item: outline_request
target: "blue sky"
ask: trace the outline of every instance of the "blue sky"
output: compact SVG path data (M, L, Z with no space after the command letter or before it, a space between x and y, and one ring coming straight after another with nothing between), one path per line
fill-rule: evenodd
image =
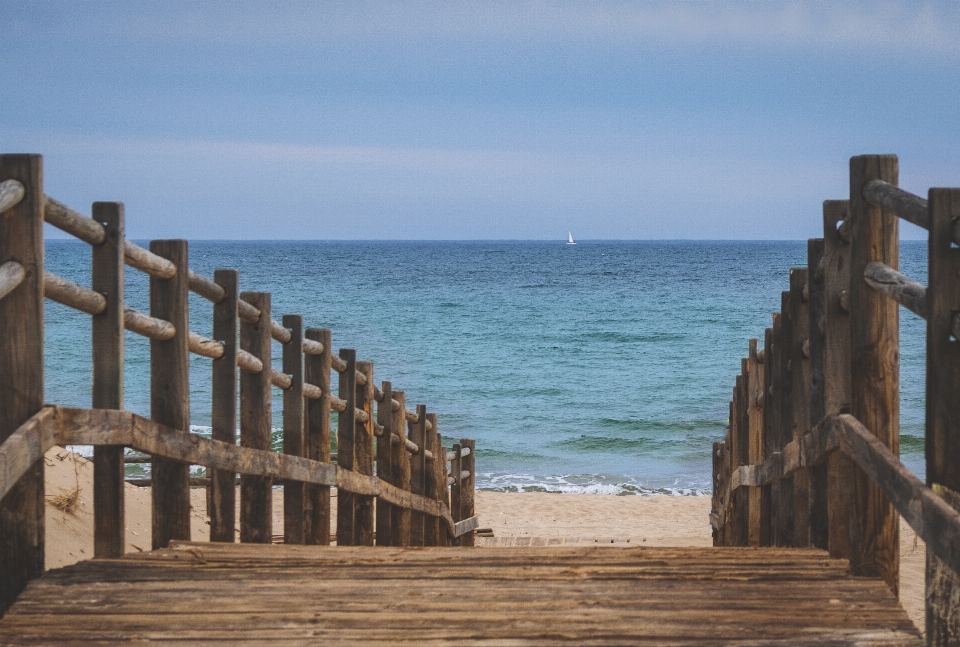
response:
M360 239L562 239L569 228L580 239L652 239L663 238L799 239L819 235L822 199L846 197L847 159L853 154L894 152L901 157L901 185L923 194L929 186L960 186L960 5L953 3L777 2L303 2L1 2L0 151L44 154L46 192L83 211L95 200L124 200L130 237Z

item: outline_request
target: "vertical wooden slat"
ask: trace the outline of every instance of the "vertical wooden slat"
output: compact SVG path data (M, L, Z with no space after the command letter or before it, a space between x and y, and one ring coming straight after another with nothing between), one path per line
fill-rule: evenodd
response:
M306 457L304 446L303 353L303 319L301 315L288 315L283 316L282 325L291 331L291 339L282 346L282 364L284 373L291 376L291 386L283 392L283 450L285 454L301 457ZM305 544L304 527L304 484L300 482L288 482L283 483L284 501L284 542L290 544Z
M469 518L475 515L475 508L476 460L476 445L473 439L461 439L461 448L469 448L469 453L462 461L462 468L470 474L461 481L461 514L464 519ZM471 531L461 536L461 546L475 546L475 533Z
M338 415L337 444L337 460L338 468L353 471L355 466L355 444L356 416L355 412L356 398L356 353L354 349L340 349L339 356L346 363L346 370L338 375L338 397L346 402L346 410ZM337 495L337 545L342 546L355 546L355 494L339 489Z
M212 439L236 445L237 371L236 364L238 338L237 323L238 271L233 269L219 269L214 271L214 282L224 289L225 298L213 306L213 338L221 342L224 349L223 357L212 360ZM230 471L215 469L211 471L210 522L210 541L234 543L236 536L236 474Z
M424 497L435 499L437 486L436 479L437 472L436 461L441 459L436 452L438 434L435 426L430 426L435 415L428 412L427 417L428 428L425 438L425 446L433 456L433 460L427 459L424 477ZM437 530L438 518L425 515L424 520L424 546L435 546L437 541Z
M960 216L960 189L931 189L928 194L930 228L928 252L927 325L926 449L926 482L956 509L960 510L960 412L957 400L960 389L960 342L952 335L952 324L960 309L960 249L952 243L954 224ZM960 639L960 576L942 563L932 551L927 551L926 590L926 626L928 645L957 645Z
M851 318L849 312L841 307L842 295L849 295L850 281L851 247L839 237L838 227L849 215L849 200L828 200L823 203L824 232L823 283L824 318L823 323L823 346L824 415L850 413L851 346ZM828 547L831 557L845 559L850 558L850 501L854 463L844 452L833 452L826 461L827 476Z
M151 340L151 416L154 421L172 428L178 434L188 435L190 422L188 337L189 333L188 298L188 257L187 242L183 240L150 241L150 251L171 261L176 268L176 275L169 279L150 277L150 315L171 322L177 332L170 340ZM189 464L154 456L152 460L152 545L154 549L166 547L171 540L190 540Z
M821 264L824 254L824 239L809 239L808 244L808 310L810 391L809 422L811 427L817 425L825 416L824 349L824 280ZM828 546L827 463L823 462L810 468L809 492L810 510L809 524L810 532L809 541L812 546L826 550Z
M269 377L272 363L271 342L271 295L265 292L244 292L239 296L261 312L257 323L240 322L240 348L250 353L262 362L263 369L258 373L240 372L240 446L267 451L272 449L272 410L271 385ZM272 477L241 475L240 541L246 543L272 543Z
M725 456L724 455L724 442L714 442L712 454L713 476L712 512L717 515L721 515L723 511L721 500L721 495L726 489L724 469ZM724 537L723 530L724 525L712 525L712 530L713 546L718 547L724 545L723 538Z
M453 459L450 463L450 473L453 478L453 482L450 488L450 509L453 520L457 522L462 520L462 514L461 503L462 497L461 493L462 451L460 443L454 443L452 447ZM451 543L459 547L460 543L459 538L452 538Z
M872 261L879 261L894 269L899 267L898 216L871 205L863 198L862 188L869 180L878 179L897 185L898 181L898 160L894 155L854 156L850 161L851 272L850 298L851 324L851 413L898 457L899 453L899 305L867 285L863 277L866 266ZM881 576L896 595L899 589L899 515L877 486L861 470L854 470L851 545L851 571L858 575Z
M745 390L747 401L747 434L748 448L747 463L753 465L763 463L763 416L764 366L757 353L758 342L757 338L751 338L749 344L747 383ZM748 491L749 500L748 542L749 546L762 546L766 536L761 520L762 516L764 489L752 486Z
M772 445L770 438L772 422L776 407L771 404L774 400L771 395L772 389L772 376L775 366L774 338L773 327L765 329L764 335L762 393L757 395L762 410L759 446L763 461L769 458ZM759 546L772 546L772 531L773 523L772 519L773 483L760 488L760 515Z
M395 391L392 398L399 403L399 408L393 412L392 426L399 437L399 443L391 444L393 472L396 480L395 485L402 490L411 492L411 478L410 457L404 442L407 437L405 415L406 400L404 391ZM392 537L391 544L395 546L410 546L411 511L400 507L394 507L391 523L392 527Z
M424 449L426 448L426 405L417 405L418 422L409 424L409 433L411 440L421 449L410 457L411 489L412 494L424 496L426 492L425 485L427 466ZM425 515L415 511L411 511L410 534L410 546L424 546L424 535Z
M93 378L92 393L92 407L106 409L123 409L124 325L124 208L121 202L95 202L92 206L92 218L103 225L106 236L104 242L92 248L92 263L91 288L106 298L107 308L100 314L92 317ZM120 446L95 446L94 451L94 557L119 557L123 555L125 542L124 500L124 448Z
M765 353L765 376L766 392L765 396L764 433L765 454L768 458L779 451L778 445L781 408L779 404L780 397L779 388L781 379L780 375L782 367L780 359L781 351L782 321L781 314L777 312L772 314L772 325L766 334ZM770 545L777 545L777 519L779 515L778 506L780 499L780 481L776 480L765 488L769 489L767 496L769 503L769 537Z
M356 407L367 414L367 423L356 423L355 444L355 472L371 477L374 473L375 454L373 429L375 421L373 408L374 398L374 378L373 363L369 361L358 361L356 365L358 371L366 376L366 384L357 386ZM358 495L354 498L356 502L355 521L355 545L366 546L373 546L375 541L375 497Z
M724 448L724 470L726 482L729 483L733 472L736 459L735 452L736 403L733 398L729 403L728 424L725 435ZM722 539L722 546L736 546L737 523L735 503L736 499L735 494L731 492L725 506L726 522L723 528Z
M780 394L776 401L779 408L779 424L776 430L776 451L780 452L792 439L792 412L793 408L791 346L793 335L793 319L790 307L790 291L783 291L781 295L781 322L778 361L780 365L779 382L774 389ZM783 477L778 482L778 499L775 503L776 515L774 542L776 546L792 546L794 535L794 485L792 477Z
M43 241L43 211L44 199L41 155L0 155L0 182L15 178L25 186L25 195L21 202L0 216L0 264L12 260L24 266L26 276L21 284L0 301L0 326L6 342L0 346L0 444L4 441L24 422L41 408L44 402L43 357L44 330L43 297L44 246ZM0 615L5 611L30 580L41 575L44 568L44 465L42 457L0 501Z
M748 430L745 422L746 398L745 394L746 374L747 367L742 359L741 364L741 374L737 375L735 379L731 417L731 473L747 463L749 445L747 436ZM734 520L732 541L734 546L744 546L748 544L749 500L747 488L738 488L733 494L733 506Z
M791 385L790 432L785 442L797 440L810 430L809 418L810 377L809 361L803 349L809 340L809 315L807 301L804 295L808 280L807 268L791 268L790 273L790 290L791 334L789 350L789 366ZM810 477L808 469L801 469L793 475L794 507L794 530L791 545L806 548L809 544L809 510L810 506L809 483Z
M324 349L320 355L306 355L305 360L305 381L320 388L321 398L308 400L305 404L305 441L309 458L326 463L331 463L331 411L329 399L331 392L332 335L329 329L307 328L306 337L323 345ZM307 529L306 543L313 545L330 545L331 507L330 486L307 484L305 491L305 514Z
M393 395L391 382L385 380L381 385L382 400L377 405L377 422L382 428L382 433L376 442L376 470L378 478L392 485L397 485L393 472L392 457L392 441L394 416L391 405ZM393 506L379 498L376 503L376 546L391 546L393 533L392 526Z

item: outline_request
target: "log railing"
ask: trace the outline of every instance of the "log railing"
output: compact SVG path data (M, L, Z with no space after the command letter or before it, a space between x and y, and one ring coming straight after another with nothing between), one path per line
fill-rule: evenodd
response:
M332 486L338 491L336 540L338 545L471 545L478 521L474 513L474 444L471 439L443 448L435 415L422 405L407 411L405 394L386 382L374 385L373 362L357 361L354 349L342 349L334 356L330 330L305 327L299 314L272 318L269 293L239 291L237 270L217 270L212 281L188 269L186 240L153 241L147 250L125 239L122 203L94 202L90 219L44 194L40 155L0 155L0 386L0 615L44 566L43 453L55 445L88 445L94 448L94 556L115 557L124 553L125 448L147 453L151 464L153 548L190 538L190 465L208 467L208 509L211 541L230 542L239 541L272 542L272 487L283 485L285 543L330 544ZM43 391L44 297L92 316L93 381L90 410L45 405ZM43 269L43 222L92 245L92 287L86 288ZM151 417L147 419L123 410L124 329L151 339ZM212 439L190 433L188 365L190 353L212 359ZM138 312L124 304L124 265L150 275L150 313ZM213 329L209 338L189 329L188 290L213 302ZM272 387L283 390L283 452L272 452ZM272 339L283 345L282 368L272 367ZM332 412L338 412L336 465L332 463ZM240 490L240 521L235 520L237 476ZM339 379L335 394L331 374Z
M927 546L926 637L930 645L960 645L960 358L960 189L930 189L927 201L898 188L898 164L896 156L863 156L850 159L850 199L824 202L824 238L808 241L808 267L791 269L789 285L760 349L753 338L735 383L726 439L713 445L714 494L711 517L715 546L811 546L827 549L832 556L848 559L853 574L882 577L895 593L899 590L899 515L915 530ZM926 485L899 462L899 304L926 320ZM898 272L898 217L928 230L928 278L926 287Z

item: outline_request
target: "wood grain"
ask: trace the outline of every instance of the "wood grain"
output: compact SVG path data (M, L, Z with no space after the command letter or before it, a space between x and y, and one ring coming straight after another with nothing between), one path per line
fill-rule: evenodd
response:
M238 326L237 307L239 284L238 271L231 269L219 269L214 271L214 281L223 290L225 297L213 306L213 337L222 344L223 356L212 361L212 398L211 411L212 439L232 446L236 444L237 414L237 382ZM234 542L236 537L236 472L215 469L211 471L210 522L210 539L216 542Z
M268 292L242 292L239 299L249 303L261 313L256 323L240 322L240 344L242 349L260 360L264 369L258 373L240 372L240 443L242 447L269 452L272 446L272 398L269 368L272 360L271 341L271 298ZM270 543L272 539L272 478L245 474L240 470L236 470L241 473L240 512L240 541L252 543Z
M282 317L282 325L289 330L290 338L282 347L282 364L283 372L291 377L291 386L283 392L283 453L290 456L306 457L304 446L304 413L303 364L304 360L303 347L303 316L288 314ZM284 508L284 543L301 544L305 543L304 501L304 484L300 482L285 482L283 486Z
M307 328L306 338L323 345L323 351L318 355L306 355L305 360L305 382L314 385L320 389L322 397L305 402L305 440L308 458L328 464L331 460L331 413L329 397L331 393L331 370L332 336L330 329ZM306 543L313 545L328 545L330 541L331 515L330 486L307 484L305 488L305 503Z
M347 368L338 374L338 397L345 402L345 409L338 415L337 444L338 468L345 470L353 470L355 465L356 399L356 353L354 349L340 349L339 358ZM355 546L355 495L350 492L338 491L337 512L337 546Z

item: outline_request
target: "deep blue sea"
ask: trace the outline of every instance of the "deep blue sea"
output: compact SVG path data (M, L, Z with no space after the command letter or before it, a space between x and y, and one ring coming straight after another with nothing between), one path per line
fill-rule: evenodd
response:
M303 314L307 326L332 328L335 348L357 348L358 358L374 360L376 382L387 380L406 392L408 407L422 402L437 413L446 445L462 437L476 438L478 486L489 489L636 494L659 493L702 494L711 490L711 442L723 439L733 384L750 337L761 338L788 285L788 268L806 265L806 242L584 241L573 247L560 242L415 242L193 241L189 243L190 268L209 277L217 267L239 268L241 290L270 291L275 320L285 313ZM90 406L90 318L47 300L46 401L73 406ZM901 313L902 459L923 478L924 323L905 310ZM149 415L149 342L127 332L124 404L133 412ZM90 247L77 241L48 240L46 268L89 287ZM191 358L192 422L200 432L208 428L210 416L210 363L203 357ZM903 242L901 271L926 283L926 244ZM126 291L127 305L148 312L148 277L128 267ZM212 304L191 294L191 330L210 337ZM280 428L280 391L275 389L274 422ZM280 367L280 346L275 343L275 366Z

